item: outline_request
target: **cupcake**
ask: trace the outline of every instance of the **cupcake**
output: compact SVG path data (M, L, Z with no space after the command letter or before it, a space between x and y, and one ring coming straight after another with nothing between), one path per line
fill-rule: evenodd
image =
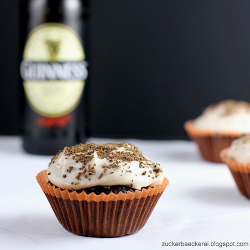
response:
M249 199L250 199L250 136L248 135L247 135L235 140L232 143L230 147L223 150L220 155L223 162L225 162L228 166L233 176L238 188L242 195L243 195Z
M198 144L201 154L205 160L216 162L222 162L219 153L220 155L221 150L230 146L233 140L242 136L243 134L250 133L250 104L244 101L240 101L226 100L210 106L206 108L202 114L195 119L191 121L187 121L184 125L186 131L193 141L194 141Z
M69 231L78 235L100 237L116 237L134 233L138 231L145 225L157 202L168 184L168 180L164 177L163 168L158 164L154 163L141 154L137 147L129 143L122 143L118 144L114 143L102 144L87 143L65 148L52 158L47 170L40 172L37 176L37 180L45 194L57 218L64 228Z

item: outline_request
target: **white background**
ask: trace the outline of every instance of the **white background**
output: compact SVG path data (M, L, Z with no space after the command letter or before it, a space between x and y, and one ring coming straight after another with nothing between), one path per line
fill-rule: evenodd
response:
M126 140L136 145L148 158L164 167L165 175L170 182L155 208L144 228L137 233L128 236L116 238L97 238L77 236L65 230L58 222L46 198L36 180L36 174L47 167L51 157L31 155L24 152L21 146L21 139L17 137L0 137L0 188L1 192L0 209L0 249L26 249L61 249L110 249L174 249L227 249L224 247L170 247L162 246L162 242L217 242L248 242L249 247L228 247L228 249L250 249L250 201L240 194L228 168L225 164L212 163L202 160L195 144L188 141L160 141ZM90 142L120 142L125 140L115 140L90 138Z

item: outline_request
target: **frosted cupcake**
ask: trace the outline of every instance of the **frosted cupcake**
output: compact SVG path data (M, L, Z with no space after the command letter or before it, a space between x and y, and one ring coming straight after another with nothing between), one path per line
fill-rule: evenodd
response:
M250 198L250 136L248 135L234 140L231 145L230 148L224 149L221 153L221 159L228 165L236 183L238 188L242 195L246 196L249 200Z
M136 146L128 143L114 144L116 143L102 144L87 143L78 145L71 148L67 147L52 158L48 168L37 175L37 179L50 203L59 221L65 229L73 233L80 235L100 237L116 237L134 233L141 229L146 223L158 200L168 184L168 180L164 177L163 168L158 164L152 162L147 158L143 156Z
M222 162L219 154L221 150L230 146L233 140L240 137L244 134L250 133L250 104L246 102L242 101L226 100L210 106L204 110L202 114L198 117L192 121L188 121L183 125L186 131L193 141L194 141L198 144L201 154L203 158L209 161L216 162Z

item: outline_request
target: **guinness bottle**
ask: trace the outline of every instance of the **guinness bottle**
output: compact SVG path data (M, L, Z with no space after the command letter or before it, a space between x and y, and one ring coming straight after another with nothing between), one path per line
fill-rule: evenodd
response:
M52 155L67 146L71 146L79 143L79 136L84 134L84 113L85 107L83 102L85 97L85 82L88 76L87 36L87 24L89 13L89 5L88 0L21 0L21 41L22 59L20 65L20 71L21 81L23 85L23 113L22 117L23 139L23 147L27 152L37 154ZM84 142L85 138L81 137L81 142Z

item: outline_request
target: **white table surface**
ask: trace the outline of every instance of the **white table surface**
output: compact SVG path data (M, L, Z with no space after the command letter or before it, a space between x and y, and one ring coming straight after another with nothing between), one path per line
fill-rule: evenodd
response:
M45 196L36 180L36 174L47 167L51 157L30 155L23 151L20 137L1 137L0 138L0 188L1 192L0 213L0 250L18 249L33 250L40 249L67 250L80 249L162 249L166 248L177 249L250 249L250 201L240 194L226 164L210 163L202 160L194 143L187 141L160 141L126 140L136 145L148 158L164 167L165 175L170 182L155 208L151 216L143 229L132 235L116 238L97 238L77 236L65 230L58 222ZM233 242L237 243L246 242L248 246L241 247L197 246L190 247L162 246L163 242L189 242L194 245L200 242L211 244L229 243ZM87 141L99 143L110 142L120 142L125 140L116 140L92 138Z

